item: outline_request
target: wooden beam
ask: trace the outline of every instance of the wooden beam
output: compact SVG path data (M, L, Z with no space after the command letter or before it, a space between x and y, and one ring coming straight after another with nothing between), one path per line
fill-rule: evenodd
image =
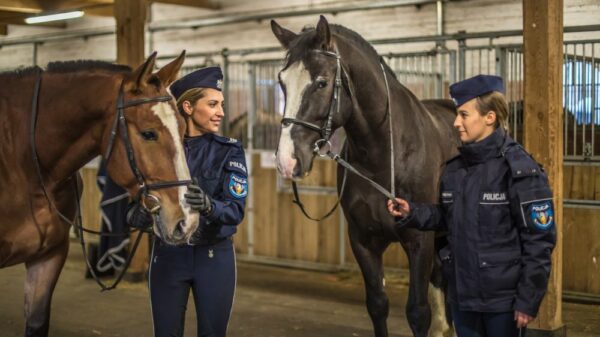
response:
M83 10L86 16L99 16L110 17L114 17L114 8L113 4L109 4L111 5L104 5L91 8L84 8Z
M552 258L552 269L547 292L536 320L529 325L528 337L537 336L562 336L565 332L562 320L562 269L563 185L563 113L562 96L563 46L563 0L523 0L524 80L524 101L525 105L524 122L524 146L544 167L548 175L554 196L557 242Z
M209 9L220 9L222 6L218 3L216 1L208 0L152 0L152 2L156 2L160 3L180 5L187 6L204 8Z
M114 10L117 28L116 30L117 54L117 63L136 67L143 63L145 56L145 28L148 5L147 0L116 0L114 4ZM145 237L140 243L136 254L133 258L127 274L127 278L132 281L143 281L148 268L149 252L149 246L148 241ZM136 234L132 234L130 239L132 244L135 240Z

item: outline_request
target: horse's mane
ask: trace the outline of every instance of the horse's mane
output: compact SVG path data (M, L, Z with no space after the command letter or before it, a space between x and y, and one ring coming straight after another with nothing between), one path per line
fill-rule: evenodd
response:
M65 73L89 70L100 70L118 73L127 73L132 71L131 67L124 65L113 64L108 62L92 60L77 60L73 61L57 61L48 63L46 71L52 73ZM33 66L4 72L0 72L0 78L14 78L18 79L27 77L33 75L43 69L37 66Z
M131 72L131 67L125 65L115 64L103 61L91 60L76 60L72 61L63 61L49 62L46 71L53 73L64 73L75 72L85 70L103 70L111 72L124 73Z
M315 45L316 28L311 26L305 26L302 30L297 39L293 41L286 55L285 63L288 65L294 62L303 59L305 56L318 46ZM329 26L331 33L339 35L349 40L354 45L368 52L374 58L379 60L390 74L396 79L396 74L386 63L384 58L380 56L373 46L358 33L344 26L335 24L330 24Z

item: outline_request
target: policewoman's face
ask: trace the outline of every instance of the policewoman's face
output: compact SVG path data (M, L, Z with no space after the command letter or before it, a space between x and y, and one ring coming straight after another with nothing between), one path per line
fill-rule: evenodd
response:
M480 113L477 108L477 101L475 97L457 108L457 115L454 122L454 126L459 133L460 138L463 143L471 143L480 141L492 134L495 128L496 115L495 112L489 112L483 116Z
M224 98L222 92L211 88L205 88L205 96L198 100L193 106L189 106L189 114L187 129L188 127L187 134L190 136L195 136L207 133L214 133L218 132L224 116ZM184 108L188 113L188 107L187 109L184 103Z

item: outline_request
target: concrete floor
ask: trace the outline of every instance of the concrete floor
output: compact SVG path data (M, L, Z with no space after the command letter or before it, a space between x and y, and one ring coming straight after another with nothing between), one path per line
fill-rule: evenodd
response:
M338 336L361 337L372 336L371 324L364 305L364 294L362 281L357 272L347 272L331 274L240 263L238 267L238 285L233 313L229 328L228 337L321 337ZM148 295L146 284L122 283L117 290L101 293L94 281L84 279L84 266L79 245L72 245L71 252L54 294L50 337L152 337L152 331ZM23 308L23 292L24 265L0 269L0 337L22 337L24 329ZM600 336L600 306L565 303L563 307L563 319L567 327L569 337ZM406 300L406 279L399 275L388 275L386 281L391 307L388 323L391 337L411 337L405 318L403 306ZM195 336L196 328L192 301L189 302L185 336Z

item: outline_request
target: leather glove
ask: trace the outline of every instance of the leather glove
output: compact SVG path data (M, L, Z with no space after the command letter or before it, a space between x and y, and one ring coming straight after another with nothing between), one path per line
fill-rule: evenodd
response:
M146 231L151 230L152 226L153 226L154 220L151 214L143 207L138 203L132 203L129 207L126 217L126 221L130 227L135 228Z
M206 216L212 213L213 207L211 198L201 189L196 178L194 178L192 183L188 185L188 189L185 195L186 201L190 206L192 210L198 211L201 215Z

